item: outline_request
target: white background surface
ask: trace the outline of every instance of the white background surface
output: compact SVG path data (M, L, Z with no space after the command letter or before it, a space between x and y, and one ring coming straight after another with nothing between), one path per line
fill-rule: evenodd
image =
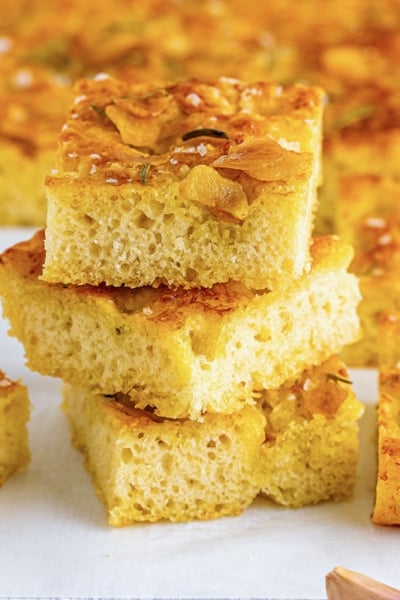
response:
M117 530L108 526L103 508L96 496L79 454L70 445L67 424L60 408L60 382L28 371L24 364L23 351L19 342L7 335L8 324L0 318L0 366L11 378L20 379L28 386L34 407L29 427L32 461L26 472L12 476L0 490L0 597L199 598L232 598L325 599L325 576L334 566L341 565L400 588L400 528L381 528L373 525L370 520L374 497L375 473L374 407L377 399L376 373L372 371L350 371L357 394L367 407L361 425L361 456L358 481L353 498L338 504L329 503L297 510L281 509L261 499L238 517L181 524L141 524ZM0 251L17 240L29 238L30 230L4 229L0 234Z

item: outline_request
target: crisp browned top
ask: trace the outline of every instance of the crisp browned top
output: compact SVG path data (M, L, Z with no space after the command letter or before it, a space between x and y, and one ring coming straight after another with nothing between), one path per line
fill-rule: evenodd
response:
M323 94L320 88L299 84L286 87L260 82L249 84L233 79L221 78L214 82L192 79L161 87L146 83L131 83L106 76L98 76L93 79L81 79L74 87L75 99L65 126L59 137L60 146L58 166L61 176L65 171L71 175L116 184L132 181L147 182L158 173L167 172L180 179L187 175L188 169L200 164L235 173L239 171L261 181L288 179L298 176L309 166L310 155L306 152L298 152L304 142L309 148L313 137L312 124L317 132L322 114ZM291 122L296 129L296 141L286 139Z

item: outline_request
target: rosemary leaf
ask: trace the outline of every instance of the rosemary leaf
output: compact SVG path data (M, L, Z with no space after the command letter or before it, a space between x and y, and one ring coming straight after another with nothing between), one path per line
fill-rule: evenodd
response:
M337 382L342 382L347 384L351 384L353 383L352 381L332 373L328 373L327 375L327 379L330 380Z
M98 114L102 117L104 118L108 118L106 113L105 110L97 105L92 104L92 105L89 106Z
M375 111L375 107L371 105L366 104L350 108L346 111L341 114L336 118L335 125L336 129L342 129L348 127L357 123L372 116Z
M140 168L139 175L141 183L145 185L147 181L147 177L151 164L149 163L143 163Z

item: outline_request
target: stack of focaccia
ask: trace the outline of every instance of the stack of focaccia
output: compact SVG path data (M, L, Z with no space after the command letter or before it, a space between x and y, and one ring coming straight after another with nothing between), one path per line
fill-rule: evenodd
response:
M358 454L358 422L363 409L355 397L345 367L336 355L359 335L357 308L360 298L357 279L348 270L353 248L334 237L312 237L318 186L321 180L321 124L324 96L319 88L298 84L286 87L221 78L215 81L187 80L163 88L117 80L103 75L76 83L75 99L60 137L56 167L46 180L48 210L46 230L4 252L0 261L0 284L4 313L11 323L11 333L22 341L30 368L64 380L64 405L75 445L85 453L86 462L112 525L123 525L138 521L205 519L237 514L260 494L288 507L347 497L354 485Z

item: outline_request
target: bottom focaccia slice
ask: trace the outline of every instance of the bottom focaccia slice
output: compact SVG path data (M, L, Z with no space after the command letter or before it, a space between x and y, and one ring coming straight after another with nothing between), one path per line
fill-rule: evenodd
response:
M355 396L346 366L336 355L317 367L306 370L301 377L287 382L277 390L264 391L259 399L266 419L266 439L262 449L261 462L262 476L261 493L279 504L290 507L299 507L318 503L327 500L339 501L350 495L356 481L359 452L359 422L364 412L364 406Z
M279 504L287 506L302 506L330 499L337 500L350 494L355 481L358 458L358 422L364 408L355 397L344 364L336 357L332 357L321 366L307 370L296 380L288 382L277 390L263 392L256 406L249 406L231 415L206 414L201 423L186 419L174 420L161 418L148 411L134 409L127 396L120 395L112 399L65 385L63 406L69 421L74 445L83 452L97 492L105 507L109 522L113 526L127 525L136 521L207 519L240 513L261 492Z
M372 515L372 521L379 525L400 525L400 311L389 313L384 313L379 320L379 396L377 414L378 444L378 465L374 508Z
M67 383L99 393L110 395L121 392L130 396L138 408L154 407L159 416L197 419L205 412L232 413L253 402L254 390L278 387L286 380L299 374L308 366L319 364L359 336L358 304L360 297L357 278L346 270L353 254L351 247L334 237L317 238L312 244L313 266L309 274L274 291L255 292L238 283L219 284L210 289L129 288L112 288L101 286L68 286L44 283L40 278L44 258L43 233L39 232L30 240L12 247L0 256L0 294L3 298L3 314L11 323L11 333L23 343L29 367L43 374L61 378Z
M205 414L203 422L163 419L150 412L136 409L129 403L92 394L84 390L65 385L63 406L70 424L73 444L85 454L87 467L92 476L96 490L105 507L109 523L114 526L128 525L137 521L156 521L164 519L172 521L202 520L238 514L253 501L259 491L259 463L260 449L264 439L264 416L254 407L247 407L231 415Z
M30 454L27 425L30 417L30 402L27 388L19 382L11 380L0 370L0 485L2 485L9 476L15 472L24 469L30 461Z

